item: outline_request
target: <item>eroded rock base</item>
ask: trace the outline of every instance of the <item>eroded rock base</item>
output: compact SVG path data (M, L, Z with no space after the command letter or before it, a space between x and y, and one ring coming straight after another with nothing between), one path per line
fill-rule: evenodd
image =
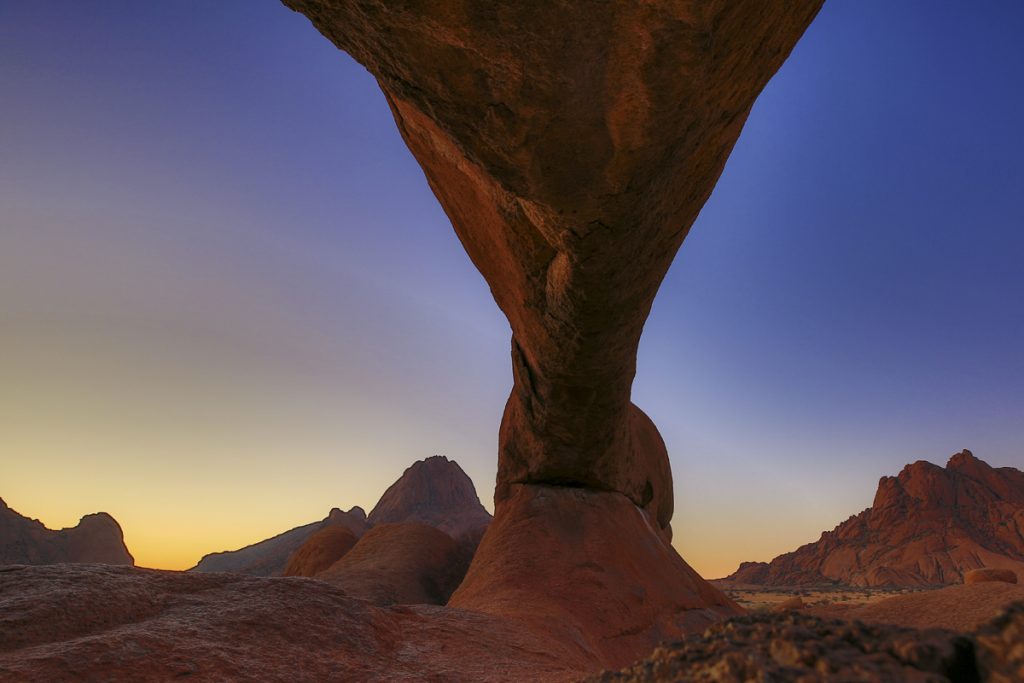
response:
M480 545L464 581L449 602L449 606L497 615L527 626L531 633L544 633L546 640L577 649L579 657L603 667L623 666L650 651L658 644L743 611L720 591L706 582L680 558L652 519L621 493L538 485L514 485L506 499L497 505L495 517Z

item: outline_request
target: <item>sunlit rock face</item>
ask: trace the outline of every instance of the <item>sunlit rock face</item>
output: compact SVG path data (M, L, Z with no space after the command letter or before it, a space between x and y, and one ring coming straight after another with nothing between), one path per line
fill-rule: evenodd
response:
M527 552L517 538L501 538L516 525L500 524L505 502L518 500L522 485L614 493L642 510L647 521L638 537L622 539L615 555L628 556L653 535L673 555L668 544L673 495L668 455L653 423L630 400L639 338L656 292L674 256L718 178L755 99L817 12L822 0L769 3L752 1L520 2L284 0L377 77L400 130L467 251L511 325L514 382L500 427L495 519L473 563L512 561L508 553ZM676 605L708 606L705 589L679 581ZM584 503L561 495L558 514L571 514ZM459 605L482 609L493 603L493 595L479 605L463 593ZM634 590L627 574L616 589ZM534 598L545 600L542 585Z
M945 468L921 460L908 465L895 477L881 477L872 506L821 535L820 539L774 559L769 563L743 563L737 572L723 580L728 585L803 585L833 582L861 586L924 586L962 583L973 570L986 568L1008 581L1024 574L1024 472L1010 467L993 468L966 450L951 456Z

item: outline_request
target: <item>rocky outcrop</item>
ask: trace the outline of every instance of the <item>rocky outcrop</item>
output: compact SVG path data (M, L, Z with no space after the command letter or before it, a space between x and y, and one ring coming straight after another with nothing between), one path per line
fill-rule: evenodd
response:
M973 634L963 635L941 630L916 630L894 626L821 619L796 612L750 615L712 626L704 634L687 636L683 641L658 648L654 653L623 671L603 673L586 679L587 683L674 683L678 681L904 681L1008 683L1024 680L1024 604L1015 605Z
M117 565L133 565L134 561L125 544L121 527L109 514L101 512L84 516L76 526L55 531L48 529L39 521L22 516L10 508L0 498L0 565L15 564L33 565L63 563L97 563Z
M965 572L984 567L1018 573L1024 572L1024 472L1008 467L994 469L966 450L953 456L943 468L921 460L905 467L897 477L882 477L872 506L826 533L818 541L776 558L769 563L744 563L736 573L722 581L728 585L803 585L835 582L860 586L917 586L962 583Z
M415 521L376 525L359 540L351 550L325 570L316 574L315 578L339 587L349 594L378 605L407 604L445 604L465 574L471 558L452 537L435 528Z
M282 576L300 576L311 577L327 569L355 546L359 538L348 529L334 524L321 529L309 537L290 558Z
M481 568L518 565L528 529L506 539L510 524L499 524L502 511L521 510L524 486L558 487L568 502L574 489L619 495L644 513L631 544L601 554L625 557L632 547L669 538L673 496L669 460L655 426L630 400L639 337L661 281L720 174L757 95L788 54L821 5L821 0L767 4L758 2L534 3L427 3L339 0L284 0L377 77L400 130L469 255L511 324L513 385L501 422L495 503L499 512L474 560L473 591L460 591L460 605L489 610L496 594L478 582L502 580L502 573ZM667 583L677 591L659 614L615 614L620 623L588 624L587 630L635 628L658 632L667 620L686 621L676 611L684 604L697 611L729 602L689 572L668 545L656 560L678 576ZM535 580L532 594L518 596L541 611L552 600L550 588ZM612 588L622 597L638 589L632 572ZM619 658L621 640L605 654ZM551 573L563 563L551 556ZM546 520L530 520L540 529Z
M433 456L417 462L408 468L397 481L388 488L368 516L368 523L373 526L401 522L414 522L434 527L460 542L464 542L474 550L491 520L491 516L481 504L472 481L457 463L443 456Z
M335 526L345 529L358 539L367 529L366 515L362 508L354 507L346 513L337 508L332 509L325 519L295 528L268 539L237 550L213 553L206 555L189 571L198 572L232 572L254 576L279 576L283 574L294 554L311 536L328 527Z
M500 615L528 625L532 631L579 649L581 655L601 666L620 666L685 631L700 630L717 620L741 610L701 578L674 551L665 538L652 532L650 519L623 494L553 486L517 485L500 505L468 573L448 605Z
M378 608L324 582L300 578L272 578L223 573L172 572L92 565L62 565L46 567L16 567L0 570L0 681L130 681L142 683L184 679L200 681L269 681L295 683L331 681L453 681L568 681L578 679L588 668L573 653L499 617L427 605Z

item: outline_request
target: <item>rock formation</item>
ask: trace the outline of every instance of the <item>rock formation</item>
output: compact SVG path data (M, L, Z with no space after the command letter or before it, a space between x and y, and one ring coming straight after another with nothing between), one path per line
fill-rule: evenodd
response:
M135 561L125 545L121 528L111 516L102 512L83 516L77 526L56 531L48 529L39 521L22 516L10 508L0 498L0 565L16 564L95 563L118 565L133 565Z
M964 575L964 583L969 585L978 583L995 582L1009 583L1014 584L1018 583L1017 573L1009 569L1001 569L983 568L968 571Z
M674 597L648 623L652 639L671 614L679 628L687 619L680 606L734 608L676 558L668 542L673 499L669 460L654 424L629 400L642 327L664 274L720 174L757 95L782 63L821 5L821 0L796 0L786 3L689 1L633 3L427 3L338 0L284 0L377 77L401 133L512 328L513 385L499 431L499 464L495 500L498 518L487 533L467 582L501 579L482 566L516 565L530 531L517 521L503 523L502 516L546 515L530 501L549 500L551 510L587 519L587 534L617 522L593 519L579 489L623 499L603 504L607 513L634 505L645 514L637 534L606 555L658 557L656 573L675 568ZM486 609L525 598L520 589L498 596L495 587L469 586L457 596L463 607ZM613 589L624 593L639 590L630 572ZM548 559L551 575L571 570L556 554ZM547 587L537 583L531 601L552 603ZM664 551L649 552L650 535L659 538ZM642 630L640 622L624 612L616 617ZM616 625L594 625L595 634ZM654 643L640 634L632 643ZM621 643L608 649L622 657Z
M348 594L378 605L407 604L427 604L444 605L464 576L471 557L454 539L436 528L415 521L376 525L362 537L352 549L325 570L316 574L315 578L341 588Z
M204 556L190 571L197 572L232 572L256 576L279 576L283 574L295 552L312 536L327 527L336 526L347 530L358 539L367 529L366 515L362 508L354 507L346 513L337 508L332 509L325 519L295 528L268 539L237 550L212 553Z
M337 525L330 525L312 534L291 556L282 576L300 576L311 577L327 569L341 558L355 546L359 538L348 529Z
M965 572L984 567L1024 573L1024 472L1008 467L994 469L965 450L951 457L945 469L922 460L906 466L897 477L882 477L872 506L822 535L819 540L765 563L742 563L737 572L723 580L724 585L802 585L839 582L859 586L920 586L962 583Z
M408 468L397 481L388 488L370 513L368 519L369 525L404 522L416 522L434 527L460 542L465 542L471 549L475 548L491 520L491 516L481 504L472 481L457 463L442 456L433 456L417 462Z

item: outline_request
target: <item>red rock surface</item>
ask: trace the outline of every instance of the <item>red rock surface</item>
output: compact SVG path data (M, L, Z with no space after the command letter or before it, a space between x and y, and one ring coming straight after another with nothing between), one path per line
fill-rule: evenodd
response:
M233 572L255 576L279 576L283 574L295 552L313 535L326 527L337 526L346 529L358 538L365 532L367 525L365 512L360 507L354 507L346 513L335 507L325 519L295 528L263 541L258 542L237 550L212 553L203 557L196 566L188 570L195 572Z
M290 558L287 566L283 572L283 576L298 576L311 577L327 569L354 547L359 539L348 529L341 526L332 525L318 531L309 537Z
M474 549L491 520L491 516L481 504L473 483L457 463L443 456L433 456L417 462L408 468L397 481L388 488L368 516L369 525L375 525L402 522L415 522L431 526L460 541L465 541Z
M327 569L316 574L315 578L341 588L348 594L378 605L407 604L445 604L463 577L469 564L470 556L454 539L436 528L415 522L376 525L361 538L355 546Z
M999 569L983 568L967 571L964 576L964 583L970 585L970 584L990 582L999 582L1015 584L1018 583L1018 576L1013 570L1007 569Z
M860 586L919 586L961 583L965 572L984 567L1024 572L1024 472L1008 467L994 469L965 450L951 457L945 469L921 460L905 467L897 477L882 477L872 507L844 522L815 542L773 559L771 563L743 563L738 571L723 581L724 585L802 585L835 582Z
M67 562L78 563L100 563L116 565L133 565L134 561L124 542L122 529L113 517L103 512L84 516L75 527L55 531L48 529L39 521L22 516L10 508L0 498L0 565L13 564L50 564Z
M589 668L571 652L507 621L491 616L435 606L375 607L325 583L309 579L252 577L240 574L173 572L93 565L57 565L45 567L10 567L0 571L0 681L14 683L30 681L109 681L162 682L171 680L280 682L369 681L574 681Z
M530 630L579 648L581 655L605 666L622 666L660 643L742 610L706 582L681 559L665 539L651 532L655 522L621 493L519 484L501 504L464 581L448 605L498 615L529 625Z

